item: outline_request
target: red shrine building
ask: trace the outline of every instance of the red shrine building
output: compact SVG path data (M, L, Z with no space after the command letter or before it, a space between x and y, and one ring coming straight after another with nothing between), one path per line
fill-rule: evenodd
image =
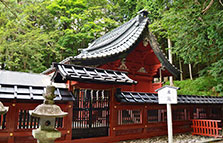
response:
M45 91L46 83L50 83L49 74L53 75L51 79L56 85L56 102L64 111L68 112L68 116L56 119L55 127L62 132L62 137L55 142L61 143L79 143L93 142L98 143L111 142L115 142L123 140L146 138L163 135L167 135L166 112L166 106L158 104L158 97L155 90L161 87L162 83L156 79L161 79L166 76L172 76L179 77L180 72L174 65L170 64L168 60L160 48L153 34L149 31L148 26L149 22L147 17L148 11L140 11L137 16L110 32L90 43L88 48L82 50L80 54L73 57L69 57L58 63L54 63L53 67L44 72L45 75L36 75L21 73L17 73L2 71L6 76L11 77L14 73L17 78L22 75L34 80L33 82L21 81L15 82L13 78L5 80L0 80L0 98L4 105L9 107L9 112L0 117L0 142L5 143L18 143L23 142L32 143L36 142L31 135L31 130L39 127L39 119L29 115L28 111L33 109L44 100L41 95ZM174 133L182 133L192 131L191 124L191 119L215 119L222 120L222 115L217 112L222 111L223 98L219 97L184 95L178 95L178 104L172 106L173 114L173 129ZM44 80L48 81L43 83Z
M142 11L136 17L125 23L119 27L90 43L88 48L82 50L80 54L74 57L69 57L62 61L61 64L70 64L100 68L106 70L112 70L119 71L124 73L127 72L128 77L134 81L131 86L121 86L123 91L130 91L147 92L154 93L155 89L161 87L161 83L153 83L154 78L162 76L168 76L173 75L178 79L180 72L174 65L170 64L164 54L160 49L158 44L154 36L149 32L148 27L149 22L147 16L148 13L146 11ZM98 79L90 75L88 80L96 79ZM104 82L113 81L106 78ZM60 65L64 67L65 73L67 68L62 65ZM83 77L87 75L77 74ZM68 76L62 73L61 76ZM60 68L57 72L61 73ZM72 81L78 81L77 79ZM118 79L115 80L118 81Z

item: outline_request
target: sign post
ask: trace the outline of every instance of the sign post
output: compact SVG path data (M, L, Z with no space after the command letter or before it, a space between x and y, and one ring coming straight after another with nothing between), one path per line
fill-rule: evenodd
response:
M156 90L157 93L158 91L158 98L159 104L166 104L167 106L167 116L168 132L168 143L173 143L173 138L172 121L172 117L171 104L177 104L177 89L178 89L180 88L176 87L165 85L167 86L164 86Z
M168 126L168 143L173 143L173 138L172 123L172 117L171 104L167 103L167 120L168 124L167 122Z

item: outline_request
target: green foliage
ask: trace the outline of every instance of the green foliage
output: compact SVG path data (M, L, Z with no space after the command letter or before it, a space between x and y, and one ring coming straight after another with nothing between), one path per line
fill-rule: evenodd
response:
M10 70L32 72L41 72L50 67L53 62L59 62L69 56L75 56L79 49L87 47L90 42L99 37L106 32L118 26L118 24L115 20L116 14L114 11L118 11L119 7L116 5L112 5L108 0L66 0L38 1L27 0L17 1L14 0L6 1L0 3L0 32L1 36L0 41L0 65L3 69Z
M223 53L223 6L217 1L212 2L211 0L203 1L185 1L181 0L177 1L167 1L155 0L153 5L159 10L158 16L154 18L153 22L150 26L150 29L156 34L159 39L166 38L170 38L173 43L172 51L186 63L200 64L205 65L203 73L207 73L202 76L212 76L215 80L217 84L213 85L216 91L223 93L223 81L222 77L223 73L222 71L223 67L222 61Z
M191 79L180 81L174 81L174 86L179 87L180 87L180 90L178 90L178 94L185 95L201 95L208 96L206 95L213 96L223 96L223 94L219 94L213 87L217 85L216 80L212 77L202 76L204 77L200 77L194 80L189 80ZM167 85L169 85L169 82L168 82L164 84Z
M110 7L107 8L107 5L109 5L108 1L104 0L96 0L92 1L82 0L70 0L64 1L58 0L54 0L46 7L52 15L53 14L58 24L58 28L62 34L58 40L59 45L64 48L64 52L62 56L64 58L72 55L73 56L77 54L77 49L86 48L90 42L99 37L104 33L118 26L117 22L110 17Z
M215 90L218 92L223 93L223 59L220 60L212 64L209 73L210 71L210 73L214 78L216 82Z
M27 1L26 5L19 5L12 1L6 4L10 7L11 11L12 11L16 11L16 15L12 15L10 11L6 11L5 8L1 10L1 17L0 19L4 19L3 23L0 26L0 32L1 36L0 43L0 63L4 69L13 70L25 71L27 72L32 70L34 72L39 72L45 69L44 64L44 55L40 53L46 51L46 43L50 41L47 31L40 27L44 19L41 18L37 20L37 15L34 13L44 13L44 12L40 5L36 3L32 5ZM22 10L25 6L25 10L23 12Z

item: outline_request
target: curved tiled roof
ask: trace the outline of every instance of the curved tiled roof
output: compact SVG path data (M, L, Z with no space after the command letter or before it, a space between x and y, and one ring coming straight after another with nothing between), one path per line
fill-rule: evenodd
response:
M71 63L85 65L93 65L104 64L108 62L109 61L113 61L121 58L125 56L131 50L133 50L135 44L140 41L140 38L143 34L148 25L148 21L147 14L148 14L145 10L138 15L134 18L108 33L97 39L92 43L91 44L90 43L88 48L82 50L82 52L78 55L73 57L69 57L61 62L62 63L66 63L67 61L71 61Z
M148 32L149 36L148 34L148 38L150 45L154 52L157 57L162 64L162 66L163 66L174 76L179 79L180 75L180 72L182 72L178 69L172 64L171 64L167 58L164 53L160 48L159 44L156 39L154 35L150 32Z
M88 48L82 50L82 52L78 55L69 57L60 62L60 64L71 64L88 66L97 65L101 65L126 57L130 52L136 48L138 43L141 41L143 37L147 36L151 47L153 50L155 54L164 67L173 75L178 78L180 76L180 72L175 66L170 63L164 54L162 50L160 50L159 45L155 37L148 29L149 20L147 19L148 12L142 10L138 15L129 21L125 23L119 27L115 29L101 37L95 40L93 43L89 44ZM49 73L54 69L51 69L44 72L45 73Z

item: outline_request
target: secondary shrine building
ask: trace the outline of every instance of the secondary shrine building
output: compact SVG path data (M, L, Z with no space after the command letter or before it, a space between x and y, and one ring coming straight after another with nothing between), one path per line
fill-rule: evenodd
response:
M166 57L160 48L153 34L149 31L148 26L149 22L147 17L148 12L142 10L137 16L110 32L90 43L88 48L82 50L80 54L73 57L69 57L58 63L54 63L53 67L44 72L44 76L48 78L52 75L51 81L57 83L57 103L65 111L69 113L67 117L57 119L55 127L62 132L62 137L55 142L64 143L79 143L93 142L97 143L112 142L116 142L122 140L145 138L167 134L166 111L166 105L158 105L158 97L155 90L161 87L162 83L156 79L161 79L166 76L172 76L179 77L180 72L174 65L170 64ZM18 143L23 142L31 143L36 142L31 135L31 130L39 126L38 118L29 117L28 111L33 109L44 99L40 96L44 91L46 85L42 83L38 79L38 87L36 82L26 84L22 81L19 83L14 83L12 79L6 83L0 79L0 98L4 105L9 106L9 112L0 118L0 142L14 142ZM172 106L173 122L173 129L174 133L192 132L191 123L191 119L215 119L222 120L222 114L218 114L222 110L223 98L221 97L178 95L178 104ZM62 88L58 85L64 85ZM17 73L20 75L25 73ZM13 74L9 72L8 75Z

